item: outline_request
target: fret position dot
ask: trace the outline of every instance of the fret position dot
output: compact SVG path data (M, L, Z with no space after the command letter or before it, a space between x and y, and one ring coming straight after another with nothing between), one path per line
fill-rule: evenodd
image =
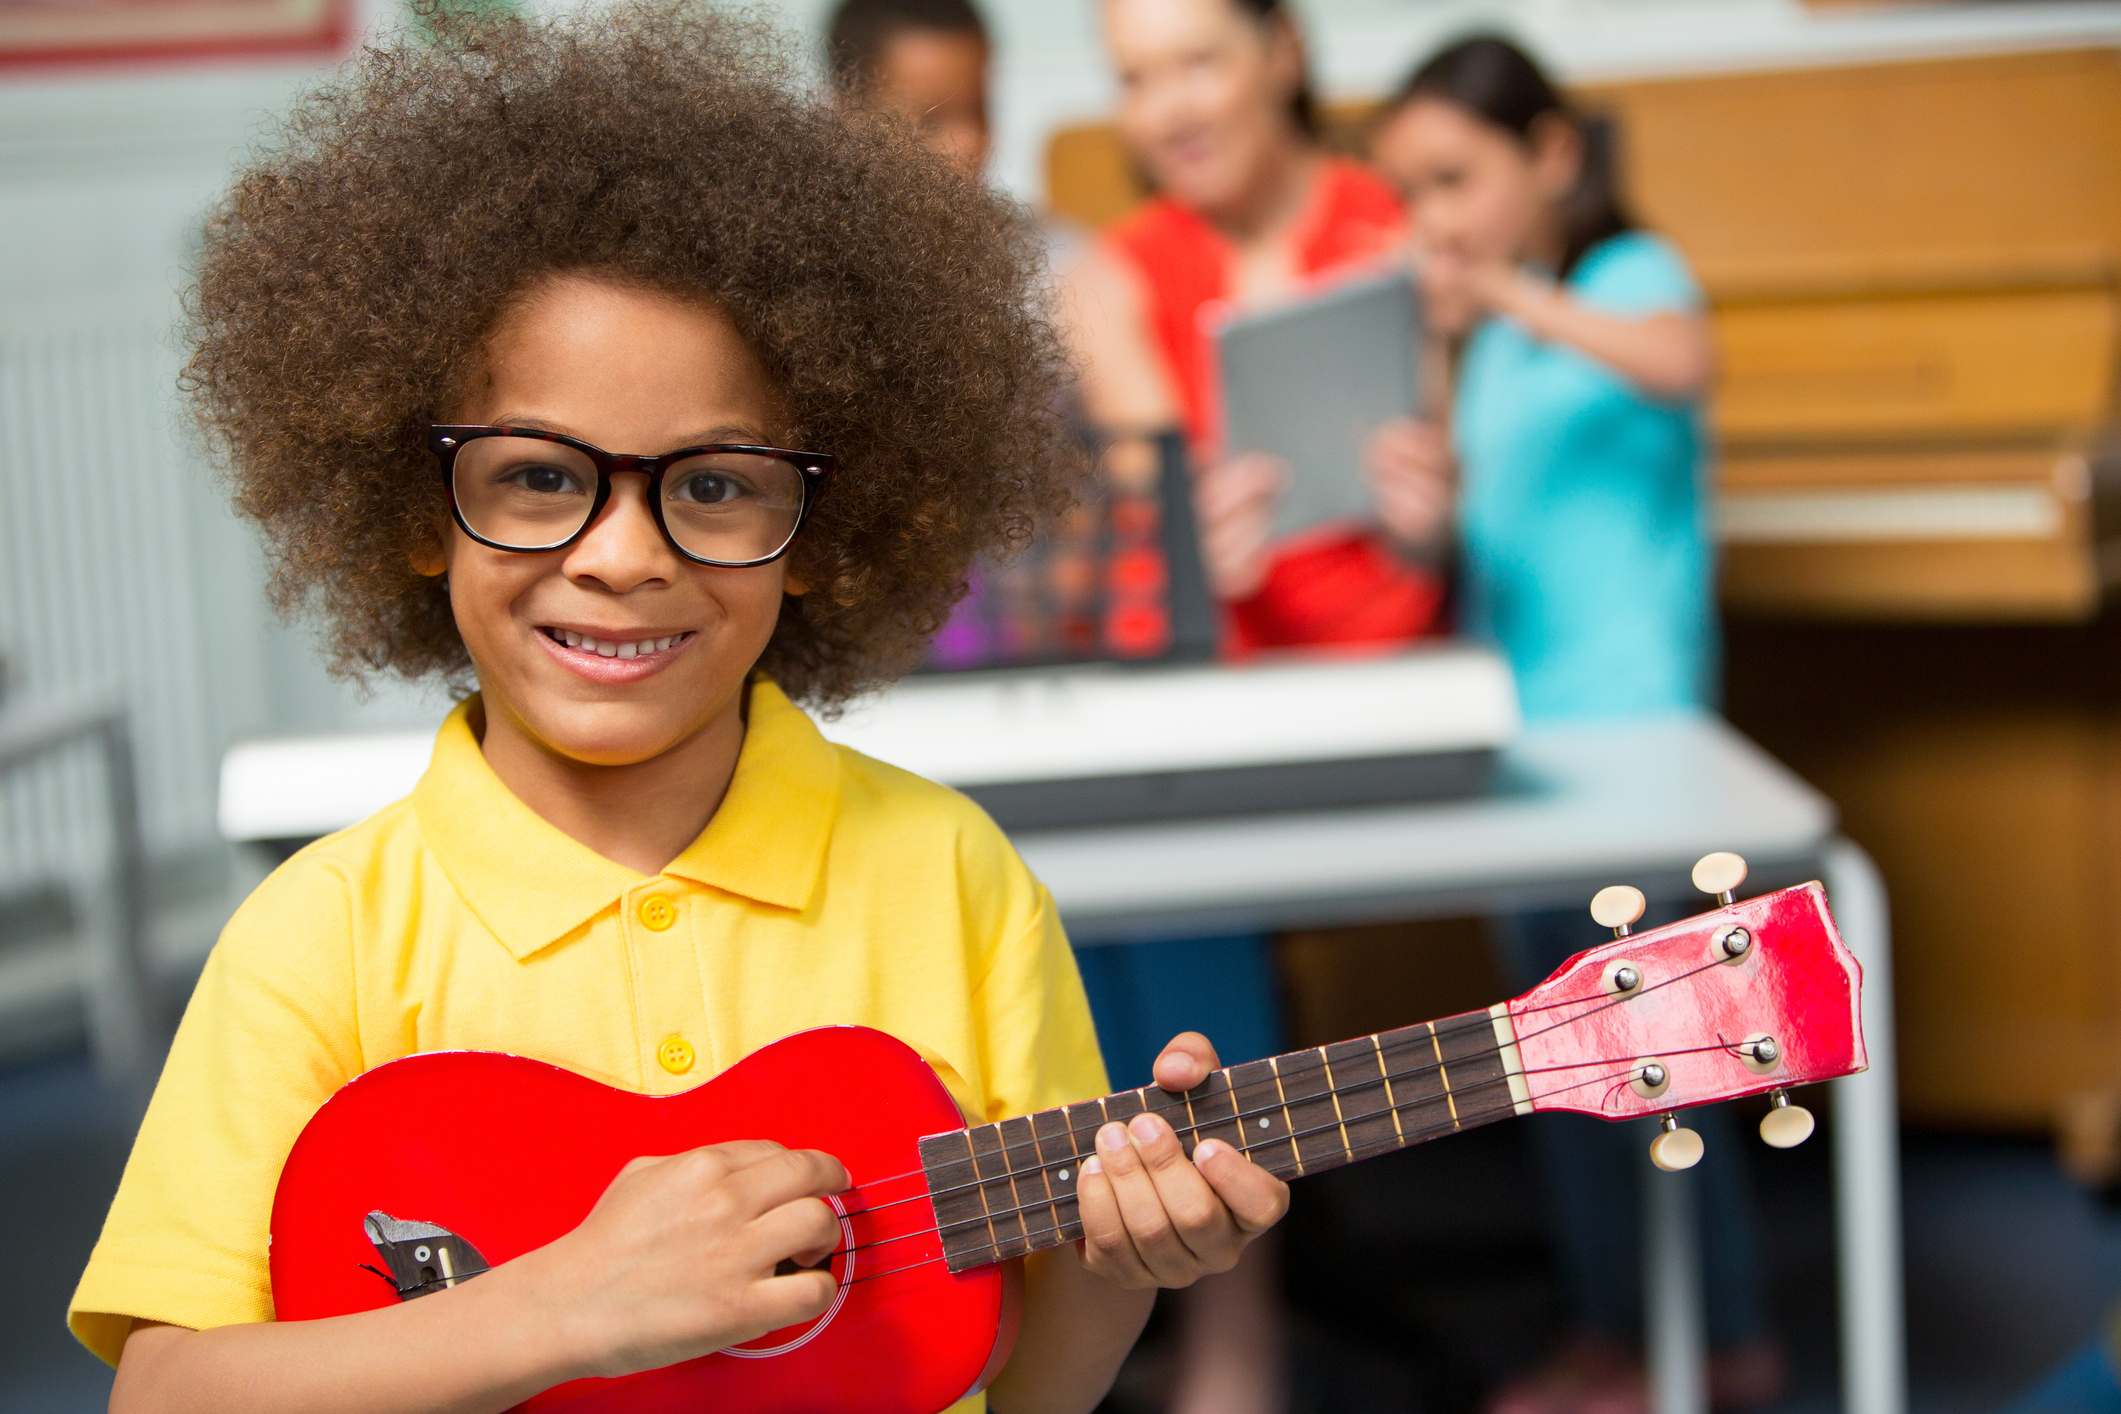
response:
M1057 1176L1060 1181L1065 1182L1069 1181L1070 1177L1070 1170L1066 1168L1062 1168L1057 1171Z
M1270 1123L1268 1119L1263 1117L1258 1120L1258 1127L1262 1129L1268 1128Z

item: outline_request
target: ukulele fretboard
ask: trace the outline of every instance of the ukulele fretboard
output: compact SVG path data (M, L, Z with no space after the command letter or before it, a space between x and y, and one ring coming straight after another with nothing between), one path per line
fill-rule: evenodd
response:
M1326 1170L1530 1110L1506 1012L1500 1007L1221 1069L1192 1091L1176 1095L1155 1086L921 1139L920 1154L949 1269L955 1273L1081 1238L1076 1196L1081 1161L1094 1153L1099 1127L1151 1111L1170 1123L1188 1155L1205 1139L1223 1140L1284 1179Z

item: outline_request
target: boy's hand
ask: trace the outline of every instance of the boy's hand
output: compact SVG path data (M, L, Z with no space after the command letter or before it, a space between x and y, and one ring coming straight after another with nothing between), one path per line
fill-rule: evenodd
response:
M636 1158L620 1171L582 1223L565 1237L521 1258L588 1374L614 1377L703 1355L824 1313L837 1289L829 1270L775 1275L784 1258L808 1267L826 1258L841 1238L836 1214L822 1199L849 1187L844 1167L829 1155L761 1140L712 1145L672 1156Z
M1098 1153L1083 1164L1078 1186L1085 1266L1124 1288L1185 1287L1205 1275L1230 1270L1246 1246L1285 1214L1288 1204L1288 1186L1221 1140L1203 1140L1189 1162L1172 1127L1160 1117L1146 1114L1099 1130ZM1174 1039L1159 1057L1154 1072L1158 1084L1173 1093L1192 1089L1220 1066L1214 1049L1200 1033L1187 1032Z

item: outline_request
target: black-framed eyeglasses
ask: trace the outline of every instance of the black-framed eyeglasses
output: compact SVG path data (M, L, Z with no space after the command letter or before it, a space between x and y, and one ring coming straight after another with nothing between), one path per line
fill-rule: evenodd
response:
M495 549L534 554L566 548L583 535L609 501L613 474L638 473L648 476L648 504L662 534L679 553L698 563L722 567L749 567L768 563L787 553L836 464L830 455L746 444L718 444L685 448L658 455L612 454L576 438L537 429L478 425L436 425L429 428L428 447L437 457L456 523L470 538Z

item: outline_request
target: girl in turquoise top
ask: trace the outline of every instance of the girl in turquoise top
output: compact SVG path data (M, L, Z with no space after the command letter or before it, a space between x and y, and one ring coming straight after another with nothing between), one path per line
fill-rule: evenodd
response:
M1391 530L1415 544L1439 537L1453 460L1462 475L1457 510L1467 628L1495 641L1511 662L1530 719L1644 714L1709 705L1717 657L1699 403L1712 373L1711 343L1700 294L1676 249L1634 226L1617 200L1602 149L1524 53L1500 39L1471 39L1436 55L1402 88L1376 138L1375 157L1410 200L1438 363L1454 373L1449 438L1435 424L1398 423L1372 443L1371 468Z
M1434 345L1433 371L1451 374L1450 426L1406 421L1372 442L1369 468L1388 530L1415 547L1445 540L1455 513L1466 627L1496 642L1512 664L1526 715L1533 721L1691 711L1711 705L1718 653L1699 405L1712 375L1711 341L1699 291L1675 249L1634 226L1617 199L1599 130L1576 117L1532 60L1506 41L1480 37L1451 46L1420 67L1388 108L1373 154L1409 198ZM1576 1337L1541 1368L1507 1384L1488 1401L1489 1414L1561 1414L1648 1409L1640 1355L1635 1175L1646 1168L1637 1132L1577 1116L1547 1116L1530 1134L1546 1178L1559 1263ZM1763 1320L1757 1232L1738 1140L1720 1109L1695 1119L1708 1145L1700 1177L1713 1402L1721 1410L1757 1409L1775 1400L1783 1359ZM1501 958L1527 988L1604 935L1581 909L1496 919Z

